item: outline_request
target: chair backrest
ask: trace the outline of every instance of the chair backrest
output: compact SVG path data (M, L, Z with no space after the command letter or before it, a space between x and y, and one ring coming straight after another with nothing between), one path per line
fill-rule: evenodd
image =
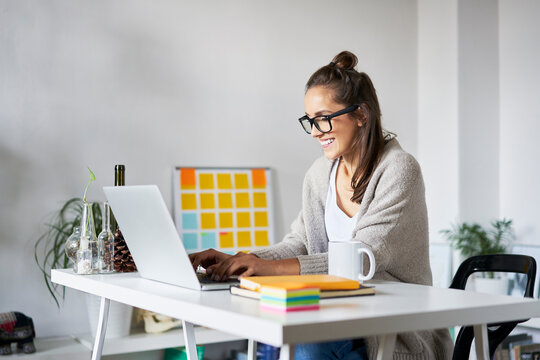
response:
M533 297L536 271L536 262L534 258L526 255L506 254L493 254L491 255L484 255L474 256L467 259L461 264L455 274L452 282L449 288L459 289L464 290L468 277L475 272L505 272L526 274L527 280L524 297ZM488 324L489 327L498 327L495 329L488 328L488 333L490 357L492 358L498 345L508 336L518 323L528 320L528 319L518 321L495 324ZM453 356L454 360L469 358L470 349L474 335L473 327L469 326L461 328L456 340Z

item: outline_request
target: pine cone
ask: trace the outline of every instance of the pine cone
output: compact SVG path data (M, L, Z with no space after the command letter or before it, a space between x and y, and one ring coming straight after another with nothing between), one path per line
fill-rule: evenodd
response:
M114 245L115 249L114 258L114 265L115 271L120 272L133 272L138 270L130 252L121 232L118 228L115 233L115 241Z

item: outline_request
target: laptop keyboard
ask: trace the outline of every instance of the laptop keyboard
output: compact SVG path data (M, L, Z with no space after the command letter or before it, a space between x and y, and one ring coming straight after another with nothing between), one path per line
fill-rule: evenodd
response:
M218 281L212 280L211 276L205 273L197 272L197 276L200 283L203 284L209 284L224 283ZM226 283L236 283L238 282L238 278L237 280L235 276L227 281L223 282Z
M211 279L211 278L208 274L204 273L197 273L197 277L198 277L200 283L203 284L209 284L216 283L216 281Z

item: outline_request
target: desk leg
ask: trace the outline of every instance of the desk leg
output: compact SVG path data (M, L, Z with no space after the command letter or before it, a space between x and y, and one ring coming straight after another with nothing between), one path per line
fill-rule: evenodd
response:
M473 327L474 331L474 335L476 347L476 355L478 360L490 360L489 351L489 342L487 332L487 327L486 323L481 325L476 325Z
M293 344L283 344L281 347L279 360L292 360L294 359L295 351L295 345Z
M378 343L377 360L388 360L393 358L393 352L395 344L396 338L396 334L385 334L387 335L382 335L378 337Z
M250 339L248 341L248 360L256 360L257 350L257 341Z
M197 353L195 337L194 330L194 326L192 323L182 320L186 352L188 360L197 360Z
M109 310L110 303L110 299L104 298L106 297L101 297L99 317L97 329L95 337L93 350L92 353L92 360L100 360L103 348L104 340L107 326Z

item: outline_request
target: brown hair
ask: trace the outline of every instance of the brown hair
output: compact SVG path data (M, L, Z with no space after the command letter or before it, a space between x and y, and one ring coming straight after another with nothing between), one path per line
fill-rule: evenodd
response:
M357 58L354 54L348 51L342 51L327 65L320 68L311 76L306 85L306 91L315 86L323 86L333 91L333 97L335 101L345 106L360 105L360 109L366 115L362 126L357 128L355 139L352 146L354 152L358 154L358 164L351 181L351 185L354 191L351 200L357 203L361 202L366 189L384 148L385 142L381 121L381 113L376 92L371 80L367 74L356 70Z

